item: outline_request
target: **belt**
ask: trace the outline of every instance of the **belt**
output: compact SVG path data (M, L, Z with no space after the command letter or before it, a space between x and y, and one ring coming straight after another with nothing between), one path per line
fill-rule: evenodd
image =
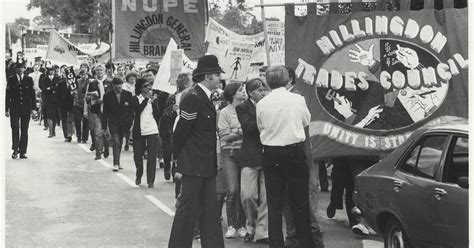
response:
M270 146L264 145L264 147L271 148L283 148L298 147L302 147L304 146L304 142L298 142L300 143L289 144L291 145L279 146Z

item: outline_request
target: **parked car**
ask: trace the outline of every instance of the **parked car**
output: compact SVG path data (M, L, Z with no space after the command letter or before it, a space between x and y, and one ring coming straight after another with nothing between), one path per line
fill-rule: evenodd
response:
M428 127L417 131L403 144L381 161L359 174L355 180L355 191L354 196L357 207L361 210L363 219L378 233L384 237L385 247L468 247L468 121Z

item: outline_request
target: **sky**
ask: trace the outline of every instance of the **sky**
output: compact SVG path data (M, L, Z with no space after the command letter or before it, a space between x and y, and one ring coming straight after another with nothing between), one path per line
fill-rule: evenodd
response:
M13 22L16 18L21 17L27 18L31 20L35 17L39 15L40 15L40 9L38 8L27 11L26 6L29 2L29 0L0 0L1 4L2 22L4 23Z

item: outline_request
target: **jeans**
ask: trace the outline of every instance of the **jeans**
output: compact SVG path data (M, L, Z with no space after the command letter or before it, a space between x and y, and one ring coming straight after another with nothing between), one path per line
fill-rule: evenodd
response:
M223 170L227 184L226 207L228 226L237 229L245 226L245 220L246 222L245 214L243 210L240 198L240 173L241 169L239 166L239 159L240 149L225 149L225 148L221 150L223 161Z
M118 130L117 132L111 132L111 134L113 145L113 164L116 165L120 165L120 159L122 144L124 135L123 134L122 130Z
M28 132L30 117L30 115L20 115L22 116L15 115L11 115L10 118L10 124L12 132L12 150L17 153L19 152L21 154L26 154L27 150L28 138ZM21 129L21 133L20 135L20 131Z
M247 233L254 234L256 240L268 238L268 213L266 193L264 173L261 167L251 168L253 167L243 167L241 173L241 201L246 217L246 227Z
M60 110L60 114L62 125L63 134L65 139L69 139L68 138L73 136L74 132L74 128L73 113L62 108Z
M143 173L143 156L146 149L148 155L147 160L147 181L148 185L154 184L155 177L156 171L156 154L158 143L158 134L148 135L144 136L134 137L133 148L134 156L134 160L136 168L136 178L141 180Z
M275 147L265 146L263 154L263 166L267 196L270 247L275 248L285 248L282 230L282 214L284 206L286 192L288 191L289 202L294 220L297 238L302 247L309 248L314 247L314 242L311 233L310 211L309 200L309 170L306 159L305 153L301 144L291 146Z
M107 132L105 132L102 128L101 117L99 114L93 113L89 113L89 127L93 133L94 143L95 147L96 155L100 155L105 151L103 150L108 150L109 144L107 136Z
M76 132L76 136L79 142L80 141L86 141L88 140L89 132L88 134L89 130L88 120L83 115L83 107L78 106L74 106L73 113L75 126Z

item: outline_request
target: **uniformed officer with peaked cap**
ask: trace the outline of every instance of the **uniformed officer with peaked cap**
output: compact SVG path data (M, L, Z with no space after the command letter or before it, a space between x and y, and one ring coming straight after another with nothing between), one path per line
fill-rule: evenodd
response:
M6 117L10 117L10 123L12 131L12 158L16 159L19 153L21 159L26 159L27 146L28 142L28 130L31 112L36 109L36 100L35 91L33 85L33 81L31 77L25 75L26 65L25 63L17 63L15 66L16 73L7 79L5 111Z
M173 135L173 147L177 160L177 172L182 174L182 188L176 204L177 208L171 232L169 244L169 248L191 248L192 244L195 224L199 221L202 247L220 248L224 246L216 193L217 156L216 151L216 113L215 108L210 99L212 91L217 89L221 78L220 74L224 73L218 63L216 56L212 55L205 55L199 59L197 67L193 72L193 80L196 84L182 100L180 104L180 117Z

